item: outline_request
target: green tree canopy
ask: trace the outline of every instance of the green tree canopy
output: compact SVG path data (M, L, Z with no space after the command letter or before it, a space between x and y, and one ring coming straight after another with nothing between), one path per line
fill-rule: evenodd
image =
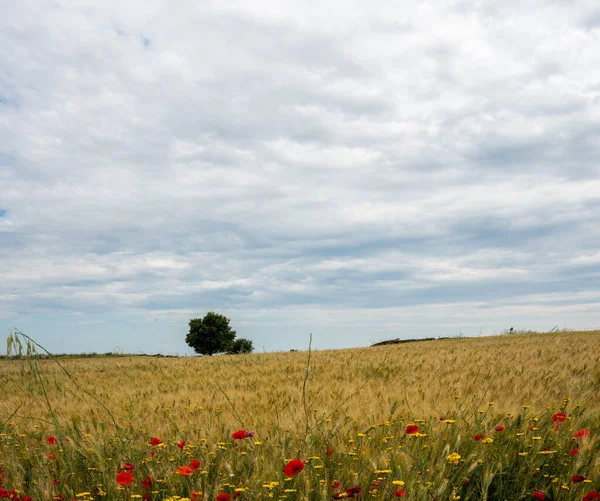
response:
M230 352L234 354L240 354L251 353L253 350L253 343L251 340L244 338L239 338L234 341Z
M251 340L241 338L236 340L236 331L232 330L229 324L230 320L223 315L212 312L208 312L202 319L198 318L191 319L189 322L189 331L185 339L187 344L194 349L196 353L207 355L211 355L219 353L251 353L253 350L253 345Z

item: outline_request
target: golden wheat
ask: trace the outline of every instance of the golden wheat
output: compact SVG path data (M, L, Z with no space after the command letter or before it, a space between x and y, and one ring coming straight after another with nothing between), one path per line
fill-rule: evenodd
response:
M600 457L597 453L600 374L600 331L453 339L346 350L181 358L119 357L44 359L34 356L0 360L0 497L25 500L74 499L85 501L148 499L154 501L240 499L311 501L363 496L382 501L397 497L422 501L437 499L550 499L570 501L596 495ZM232 430L255 430L253 438L236 440ZM293 458L304 471L297 475L283 468ZM9 489L23 489L22 497Z
M440 340L357 349L313 351L306 384L306 400L309 424L317 417L337 413L351 416L365 427L391 418L390 411L422 417L441 414L456 408L457 399L486 407L493 401L496 412L515 412L524 404L538 410L559 407L566 396L580 403L587 402L587 412L600 412L600 331L587 331ZM202 426L208 429L217 421L227 427L243 426L249 429L270 429L275 426L293 431L304 429L307 420L302 399L302 384L306 374L308 352L293 352L228 356L173 358L142 357L65 359L62 364L80 386L99 399L122 420L140 419L146 428L154 433L172 433L172 427ZM20 360L0 360L0 380L3 394L0 403L0 418L9 416L22 404L12 420L31 425L50 420L47 402L42 398L40 386ZM85 429L92 422L109 422L107 414L99 404L75 386L57 364L49 360L38 366L50 402L60 421L79 420Z

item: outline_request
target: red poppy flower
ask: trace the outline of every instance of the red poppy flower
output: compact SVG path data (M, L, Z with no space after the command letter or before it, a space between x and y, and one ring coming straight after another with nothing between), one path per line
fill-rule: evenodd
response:
M232 438L238 440L246 439L248 436L246 430L239 430L233 433L232 434Z
M554 430L558 430L561 423L563 423L566 419L567 418L566 414L565 414L561 412L554 414L551 419L553 422L557 422L554 428Z
M151 493L147 492L142 495L142 499L146 501L151 501L152 497Z
M575 438L581 438L589 436L590 433L589 430L585 429L580 429L582 430L578 430L573 436Z
M202 500L202 496L199 490L194 490L191 495L191 501L200 501Z
M47 454L49 455L47 456L49 460L56 460L57 458L56 454L51 452Z
M156 452L154 451L150 451L150 455L153 456L157 455L156 454Z
M227 493L220 493L217 497L217 501L230 501L230 495Z
M477 434L473 437L474 441L480 441L483 437L483 435L481 434Z
M181 441L177 443L177 447L180 447L178 448L183 449L185 446L186 442L182 440L183 441Z
M58 479L52 479L51 481L51 485L60 485L61 481Z
M47 440L47 443L51 445L55 445L59 443L58 439L56 437L52 436L48 436L46 440Z
M129 462L126 462L123 467L122 467L117 471L122 472L133 472L135 468L134 465Z
M186 466L180 466L176 472L178 475L185 476L190 476L193 472L193 471L190 467Z
M405 492L406 493L404 488L400 488L394 492L394 495L397 497L401 497L405 496Z
M341 486L342 485L340 481L335 481L330 484L330 488L335 489L339 489Z
M22 498L21 496L21 501L33 501L33 499L29 496L23 496Z
M410 425L406 427L405 432L407 435L411 435L415 434L419 432L419 427L416 425Z
M591 501L600 499L600 493L597 491L593 491L586 493L587 494L583 497L583 501Z
M285 467L284 472L286 476L291 477L301 472L304 468L304 461L298 459L294 459L294 460L289 461Z
M200 468L201 464L199 460L194 459L189 463L189 467L192 471L196 471Z
M237 491L235 491L234 494L234 499L236 499L240 497L242 493L243 492Z
M349 489L348 489L345 491L346 495L346 497L353 498L357 498L359 495L361 491L361 488L359 487L354 487Z
M159 438L155 437L152 437L148 445L155 446L162 444L162 442Z
M580 452L577 448L573 448L570 452L571 453L569 453L571 457L572 457L580 453Z
M379 487L381 485L381 481L377 480L371 483L371 487Z
M576 483L583 482L586 478L585 476L581 475L575 475L571 477L571 481L574 483Z
M128 472L124 471L123 472L119 472L116 477L116 481L119 485L124 486L129 485L133 480L134 476L132 472Z
M147 490L151 488L153 482L150 476L147 476L142 482L142 488Z
M537 491L532 494L532 497L538 500L543 501L546 499L546 494L542 491Z
M495 431L499 432L504 431L505 427L503 426L497 426L493 429L495 429Z
M326 455L329 456L333 454L333 450L329 448L326 451Z

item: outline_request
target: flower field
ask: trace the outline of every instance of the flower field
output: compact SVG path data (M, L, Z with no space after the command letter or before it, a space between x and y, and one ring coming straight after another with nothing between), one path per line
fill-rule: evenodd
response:
M235 356L168 358L147 357L47 358L36 354L0 361L0 499L21 500L236 500L327 500L348 498L383 500L591 500L600 498L600 331L452 339L347 350L259 354Z

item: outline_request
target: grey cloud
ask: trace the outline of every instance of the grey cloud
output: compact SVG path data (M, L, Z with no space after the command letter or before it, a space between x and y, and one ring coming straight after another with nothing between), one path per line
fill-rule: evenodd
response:
M597 29L600 25L600 10L592 11L586 15L583 20L583 26L590 30Z
M0 21L0 209L1 276L0 317L33 326L59 324L75 336L79 320L91 332L126 316L128 328L149 315L170 334L152 338L161 347L189 316L222 309L248 329L259 343L279 349L300 332L325 328L333 337L329 344L365 345L365 327L376 336L395 335L404 323L423 335L449 328L494 331L513 318L534 328L549 319L588 327L600 319L590 310L599 300L595 277L600 273L597 220L600 216L599 154L598 30L581 28L596 14L581 3L534 1L475 6L467 2L445 2L434 9L416 2L400 8L395 1L372 5L332 1L318 7L294 1L281 10L268 3L245 5L180 3L167 9L154 2L127 5L110 1L72 6L23 2ZM556 43L557 29L566 35Z

